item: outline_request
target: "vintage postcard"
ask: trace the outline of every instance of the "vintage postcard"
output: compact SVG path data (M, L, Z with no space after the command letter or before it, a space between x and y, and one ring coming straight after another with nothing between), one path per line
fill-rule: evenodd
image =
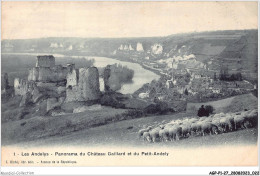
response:
M180 2L109 2L59 1L9 2L5 0L2 4L1 64L1 165L5 167L64 166L214 166L258 166L258 2ZM245 173L255 175L260 173L256 170Z

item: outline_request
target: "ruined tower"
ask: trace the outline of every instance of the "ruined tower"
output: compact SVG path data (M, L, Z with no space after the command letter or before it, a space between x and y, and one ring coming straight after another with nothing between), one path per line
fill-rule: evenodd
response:
M107 65L104 70L104 78L103 76L104 80L104 90L105 92L110 91L109 79L111 75L111 69L110 65Z
M84 101L97 100L99 99L101 94L100 90L98 69L95 67L92 67L88 68L80 68L79 70L74 68L69 72L68 73L67 77L66 92L66 100L67 102L76 101Z
M96 100L100 98L100 91L99 80L99 76L98 69L95 67L94 67L87 68L89 69L83 68L79 69L79 85L81 86L81 90L83 90L82 95L85 101L86 100Z

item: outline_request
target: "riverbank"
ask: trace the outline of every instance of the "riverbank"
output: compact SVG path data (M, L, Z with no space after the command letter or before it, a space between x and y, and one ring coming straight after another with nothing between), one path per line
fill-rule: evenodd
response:
M34 57L30 57L32 63L35 55L36 57L38 54L43 55L50 55L50 54L57 58L57 60L61 60L64 56L64 58L68 57L77 59L78 58L94 59L95 60L94 65L96 67L106 67L107 65L120 64L123 66L125 66L130 69L134 70L134 76L132 82L130 83L123 84L121 89L117 92L119 92L123 94L131 94L133 93L140 88L145 84L149 83L153 80L159 79L160 75L159 74L154 72L154 70L149 69L143 66L143 64L137 63L130 60L127 61L123 59L121 59L117 57L111 57L109 56L105 57L97 56L69 55L64 55L61 53L8 53L2 53L2 63L4 59L4 58L8 59L7 56L10 55L17 55L17 58L20 58L21 65L18 66L25 71L23 75L27 75L28 66L26 67L28 60L29 56L27 59L26 55ZM11 67L19 67L15 65ZM16 73L15 77L19 77ZM8 61L3 63L8 64ZM102 81L100 81L101 86L102 85ZM30 66L33 67L33 65ZM80 65L77 66L80 67ZM4 65L7 66L9 65Z
M152 72L158 75L158 76L162 76L166 74L162 73L159 69L152 68L140 62L138 62L134 60L130 59L126 60L127 59L121 59L120 57L112 56L106 56L108 57L112 57L117 60L125 62L135 63L140 65L142 68Z
M140 62L135 61L130 59L126 60L127 59L122 59L119 57L112 55L107 55L93 56L79 55L76 57L105 57L113 59L120 61L134 63L139 64L143 68L156 74L159 76L162 76L166 74L161 73L160 70L147 66L144 64ZM8 54L13 55L11 54L20 55L36 55L34 56L41 55L54 55L54 57L75 57L75 55L66 55L66 53L0 53L3 54Z

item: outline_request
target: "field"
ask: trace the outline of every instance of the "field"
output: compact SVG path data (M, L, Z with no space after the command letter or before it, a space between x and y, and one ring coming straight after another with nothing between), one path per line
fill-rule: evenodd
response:
M239 95L228 98L227 98L220 100L207 102L199 103L188 103L187 106L187 112L192 113L194 114L201 106L202 105L210 105L214 107L214 113L218 113L222 112L226 113L227 112L234 112L241 111L245 109L252 109L257 108L257 97L256 97L252 94L251 93L247 94Z
M256 145L257 143L258 129L254 128L216 135L209 135L202 137L199 136L172 142L148 143L139 138L137 134L138 130L148 125L155 125L162 122L166 123L171 120L181 118L185 116L185 113L179 113L174 115L154 116L143 118L134 119L117 122L97 127L87 129L75 132L65 135L61 135L44 139L41 139L29 142L25 142L14 144L20 146L28 147L47 146L115 146L142 147L152 147L156 146L161 147L165 146L170 147L188 147L217 146L240 145L249 145L247 144Z

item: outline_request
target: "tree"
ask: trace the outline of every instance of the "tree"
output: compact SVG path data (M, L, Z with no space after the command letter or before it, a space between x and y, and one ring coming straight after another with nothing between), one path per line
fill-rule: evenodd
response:
M242 74L240 72L236 74L236 77L238 81L242 81Z
M152 98L154 98L155 97L157 93L155 88L153 87L152 87L149 93L149 97Z
M3 86L6 91L9 87L8 75L9 74L5 73L4 74L3 81L4 79Z
M213 106L209 105L206 105L205 107L206 111L210 114L212 114L214 110Z

